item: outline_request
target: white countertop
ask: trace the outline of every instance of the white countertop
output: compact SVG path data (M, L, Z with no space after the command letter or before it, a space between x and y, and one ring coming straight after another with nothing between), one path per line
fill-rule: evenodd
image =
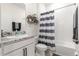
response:
M3 43L13 41L22 40L23 38L27 39L35 37L33 35L21 34L23 35L19 35L11 36L3 37L1 38L2 42Z
M23 35L18 35L10 36L2 37L3 41L5 39L20 39L25 37L29 37L29 35L25 34L21 34Z

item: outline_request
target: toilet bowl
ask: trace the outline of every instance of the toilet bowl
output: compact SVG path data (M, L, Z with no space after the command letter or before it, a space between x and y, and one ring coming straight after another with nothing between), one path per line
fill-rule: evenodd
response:
M45 51L47 50L47 46L43 44L37 44L36 47L36 55L39 56L45 56Z

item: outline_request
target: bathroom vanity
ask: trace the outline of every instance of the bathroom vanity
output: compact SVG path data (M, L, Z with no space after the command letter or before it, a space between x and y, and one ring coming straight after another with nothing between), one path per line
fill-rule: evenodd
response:
M1 32L0 36L1 34L0 45L1 45L0 48L0 55L7 56L34 56L35 54L35 42L36 36L35 36L37 33L37 29L38 29L36 24L32 25L26 22L26 15L28 15L29 15L29 14L29 10L28 10L29 8L31 12L32 9L37 10L37 8L36 7L32 8L30 6L32 5L27 5L30 7L25 6L25 4L22 5L24 5L23 9L21 6L20 8L20 4L14 3L9 3L11 4L6 3L2 3L1 5L0 3L1 8L0 6L1 14L0 15L1 19L0 20L1 22L0 26L1 24L0 28ZM33 14L37 12L38 11L32 11ZM26 14L27 12L28 12L28 14ZM27 35L28 34L30 35Z
M34 56L35 54L35 42L36 36L31 36L27 35L23 34L25 35L21 35L11 36L4 37L0 40L2 40L1 45L2 43L2 48L1 46L2 50L2 55L7 56Z

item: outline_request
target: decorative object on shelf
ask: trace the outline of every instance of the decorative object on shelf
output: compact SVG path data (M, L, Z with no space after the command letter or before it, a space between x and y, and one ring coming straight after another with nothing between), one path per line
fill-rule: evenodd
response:
M37 17L36 14L32 14L34 15L28 15L27 18L27 22L30 23L38 23Z
M21 23L13 22L12 23L12 31L21 31Z
M8 32L8 31L1 30L1 37L12 36L12 32Z

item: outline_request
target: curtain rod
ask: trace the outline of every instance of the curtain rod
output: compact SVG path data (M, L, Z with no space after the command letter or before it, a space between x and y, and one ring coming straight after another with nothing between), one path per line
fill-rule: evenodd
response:
M75 3L71 4L58 8L53 10L57 10L68 7L75 5L77 4Z
M41 15L43 15L47 14L52 13L57 10L68 7L75 5L76 7L76 3L72 3L74 4L70 4L59 8L46 12L41 13Z

